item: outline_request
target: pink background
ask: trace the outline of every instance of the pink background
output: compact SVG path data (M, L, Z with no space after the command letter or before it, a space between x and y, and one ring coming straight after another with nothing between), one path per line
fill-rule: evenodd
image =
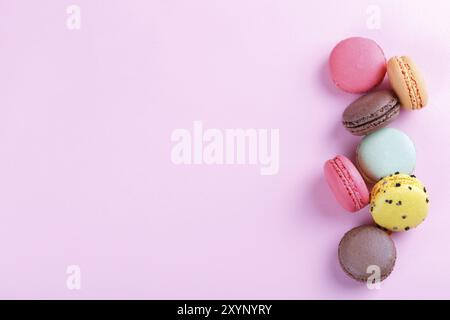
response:
M56 0L26 1L0 0L0 298L247 298L264 299L333 298L366 299L395 298L450 298L449 208L450 126L450 33L450 1L365 1L231 0L75 1L82 9L82 30L73 32L66 28L66 7L73 2ZM398 252L396 269L377 292L347 278L341 271L336 258L338 241L347 230L371 220L366 209L358 214L347 214L336 204L322 177L322 162L338 153L352 156L359 139L348 134L340 125L340 116L346 105L357 97L340 92L332 86L325 68L329 52L339 40L352 35L372 37L384 48L386 55L409 54L418 62L427 80L431 98L429 107L419 112L403 113L393 126L404 130L416 143L418 159L416 173L430 190L431 210L429 219L418 230L393 236ZM261 176L257 166L176 166L170 161L171 133L176 128L191 129L193 120L202 120L206 128L280 128L280 172L274 176ZM73 264L81 266L83 287L78 292L66 289L66 266ZM381 30L369 30L366 25L368 4L378 4L382 11Z

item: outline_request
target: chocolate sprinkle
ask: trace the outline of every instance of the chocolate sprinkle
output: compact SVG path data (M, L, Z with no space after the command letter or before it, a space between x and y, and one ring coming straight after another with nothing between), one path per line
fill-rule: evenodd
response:
M427 197L426 202L427 203L429 203L429 199Z
M396 204L397 206L401 206L402 205L402 201L398 201Z
M411 178L416 178L416 176L414 175L410 175Z
M393 200L385 200L386 203L391 204L393 203Z
M407 215L403 215L402 218L402 219L406 219L407 217Z
M395 187L400 187L402 185L400 183L396 183Z
M405 230L406 231L410 230L410 227L406 227Z
M412 190L412 187L410 186L407 187L409 188L407 189Z
M427 192L427 191L425 187L424 186L423 190L426 194Z

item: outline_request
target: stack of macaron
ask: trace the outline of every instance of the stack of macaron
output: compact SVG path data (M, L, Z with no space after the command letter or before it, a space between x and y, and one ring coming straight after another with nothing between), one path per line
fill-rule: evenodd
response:
M393 271L397 255L395 245L391 238L393 232L407 231L416 227L424 221L428 213L429 200L425 186L413 173L416 162L416 153L414 144L406 134L399 130L388 127L398 116L402 110L419 110L427 105L428 97L423 78L418 68L409 56L393 57L387 62L383 51L377 43L370 39L355 37L341 41L333 50L329 59L330 72L335 85L346 92L364 94L346 108L342 117L342 125L353 135L362 137L356 151L356 160L355 164L345 156L339 155L325 162L324 171L326 180L337 201L349 212L356 212L366 208L374 220L374 224L357 227L346 233L339 244L338 253L339 261L345 273L356 280L366 282L372 274L372 266L379 267L381 282ZM386 72L392 90L371 91L385 79Z

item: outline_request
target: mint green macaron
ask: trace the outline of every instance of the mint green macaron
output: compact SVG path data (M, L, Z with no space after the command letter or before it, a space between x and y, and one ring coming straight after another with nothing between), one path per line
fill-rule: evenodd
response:
M391 128L384 128L368 135L361 141L357 149L357 164L364 178L369 182L374 183L380 179L395 173L412 174L414 170L416 162L416 153L414 144L406 134L399 130Z

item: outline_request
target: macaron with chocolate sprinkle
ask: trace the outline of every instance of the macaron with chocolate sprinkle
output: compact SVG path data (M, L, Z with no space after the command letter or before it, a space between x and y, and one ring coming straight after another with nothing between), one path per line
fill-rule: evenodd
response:
M406 174L399 174L391 176L385 177L374 186L371 192L371 198L372 208L371 213L374 220L378 225L391 231L407 231L416 227L425 220L428 214L429 204L429 199L424 186L421 181L416 178Z

